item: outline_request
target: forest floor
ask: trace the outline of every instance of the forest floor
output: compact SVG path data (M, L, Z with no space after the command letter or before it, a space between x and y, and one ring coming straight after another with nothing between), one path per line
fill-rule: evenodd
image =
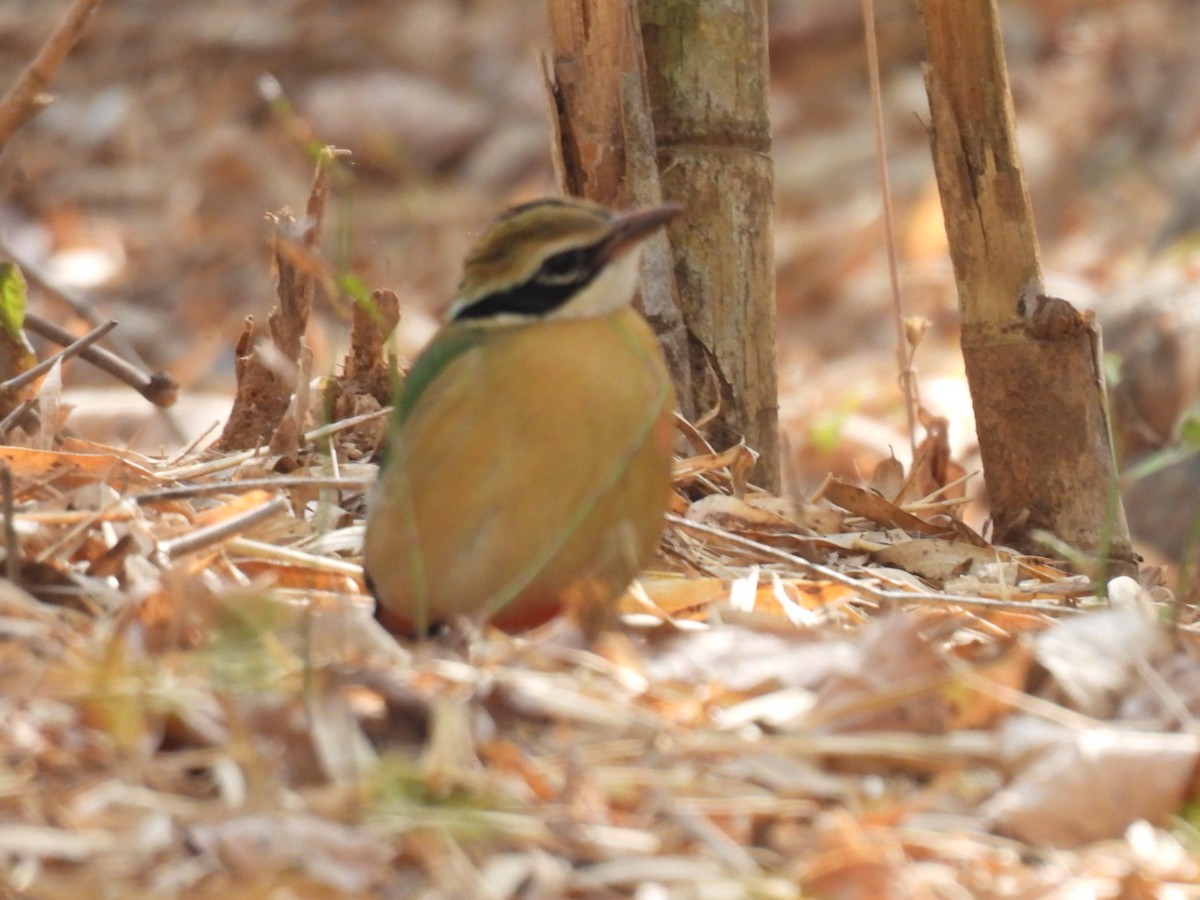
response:
M310 432L296 453L204 451L233 398L235 347L249 315L262 327L275 301L269 213L304 208L313 178L313 141L352 151L331 189L321 252L330 272L400 296L399 354L411 360L446 307L472 236L500 207L555 191L539 55L548 46L543 4L299 0L107 3L54 80L55 99L0 155L0 257L20 259L32 284L29 309L81 335L94 317L119 319L112 347L180 381L179 402L163 412L79 359L41 384L41 428L9 432L0 453L13 480L0 620L0 896L595 897L1200 897L1195 775L1200 757L1200 657L1188 564L1199 472L1190 461L1128 487L1129 515L1151 561L1140 581L1072 574L1060 563L991 547L956 330L956 300L926 136L921 24L907 4L879 11L885 118L906 311L930 322L916 361L922 403L947 426L929 439L973 475L965 502L913 493L927 473L905 434L858 5L773 2L771 33L780 368L788 495L776 498L745 485L746 453L691 441L676 470L677 497L658 563L623 604L621 628L588 643L563 622L522 637L461 631L443 643L398 644L374 625L358 565L370 455L330 454L342 439ZM1001 4L1020 133L1050 291L1097 313L1113 350L1119 438L1130 460L1165 443L1198 396L1194 236L1200 225L1199 7L1188 0L1015 0ZM53 26L46 0L15 0L0 8L0 84L10 84ZM308 337L316 375L336 373L349 343L349 302L320 284Z

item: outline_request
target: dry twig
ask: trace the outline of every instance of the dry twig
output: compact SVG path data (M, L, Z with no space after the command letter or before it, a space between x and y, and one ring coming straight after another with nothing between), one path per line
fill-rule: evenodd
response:
M52 101L45 91L65 57L81 36L101 0L74 0L34 58L0 102L0 154L14 134Z

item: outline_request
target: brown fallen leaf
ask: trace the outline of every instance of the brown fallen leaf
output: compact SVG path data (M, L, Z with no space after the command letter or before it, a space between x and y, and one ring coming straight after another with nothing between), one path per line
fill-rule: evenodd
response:
M871 490L854 485L840 478L830 476L817 494L832 503L850 512L882 525L933 536L944 535L952 532L947 526L932 524L910 513Z
M1013 777L1011 783L983 804L982 811L996 829L1030 843L1065 848L1121 836L1130 825L1140 820L1160 825L1178 812L1186 798L1200 754L1200 737L1188 734L1162 734L1099 726L1072 728L1030 715L1011 717L1001 725L1001 747Z
M1010 555L991 548L981 548L965 542L924 538L905 541L881 548L872 554L875 561L902 569L925 579L935 586L942 588L949 579L971 573L976 565L993 563Z

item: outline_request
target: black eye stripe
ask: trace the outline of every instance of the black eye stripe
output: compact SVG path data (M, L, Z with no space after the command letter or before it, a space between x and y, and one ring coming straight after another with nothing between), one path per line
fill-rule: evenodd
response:
M483 319L505 314L532 316L545 315L564 305L595 278L603 264L596 264L600 254L600 245L560 252L547 258L528 281L487 295L459 310L454 317L455 321Z
M504 291L494 292L463 308L455 315L454 320L483 319L505 314L532 316L545 315L564 305L593 279L594 271L584 280L557 284L540 282L537 277L526 283Z

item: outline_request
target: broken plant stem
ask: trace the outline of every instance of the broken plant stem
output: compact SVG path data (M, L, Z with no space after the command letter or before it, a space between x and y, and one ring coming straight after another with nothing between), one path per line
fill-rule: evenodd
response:
M19 252L0 236L0 254L15 263L30 284L34 285L51 297L66 305L77 315L90 325L94 327L103 323L104 317L95 310L89 302L74 292L56 283L32 261ZM134 361L143 369L148 368L135 348L118 332L113 337L111 343L124 359Z
M163 560L170 560L222 542L259 523L287 511L290 505L286 497L277 497L261 505L208 526L202 527L181 537L161 542L157 551Z
M118 323L110 319L46 359L17 376L5 382L0 382L0 392L19 390L49 372L56 362L63 361L79 354L113 330Z
M79 357L131 387L156 406L165 407L172 405L177 398L178 384L166 373L149 373L104 348L89 346L78 352ZM27 313L23 322L26 330L62 346L69 346L75 339L75 335L32 313Z

